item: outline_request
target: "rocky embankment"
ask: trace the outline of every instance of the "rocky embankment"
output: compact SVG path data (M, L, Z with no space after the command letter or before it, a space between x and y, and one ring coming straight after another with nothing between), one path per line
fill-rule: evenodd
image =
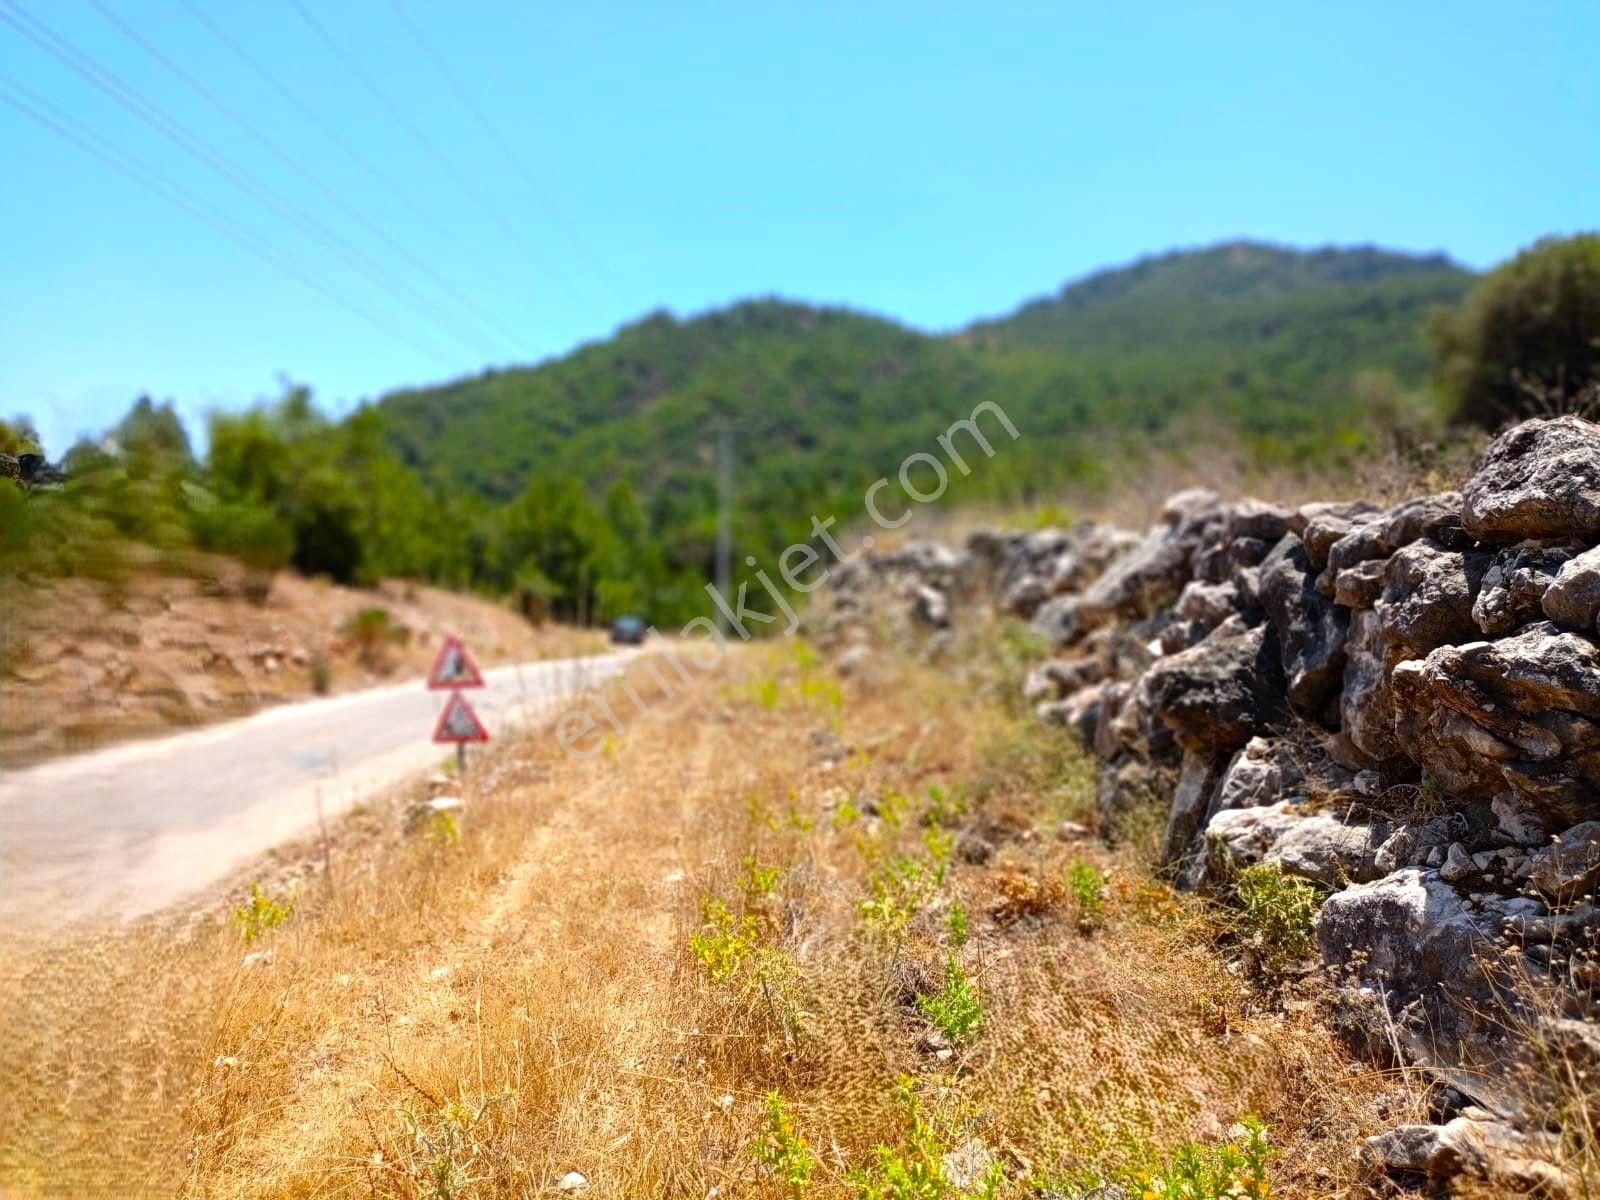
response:
M1161 863L1180 887L1224 892L1240 866L1267 862L1325 888L1315 939L1340 1023L1373 1056L1427 1071L1440 1082L1440 1125L1404 1127L1365 1148L1373 1169L1417 1176L1487 1175L1508 1192L1572 1190L1547 1160L1563 1112L1600 1077L1596 886L1600 865L1600 425L1565 417L1527 422L1498 437L1463 488L1383 508L1357 500L1285 507L1194 490L1171 496L1156 527L1139 534L1094 524L1024 533L977 532L961 550L922 542L860 564L845 577L829 621L836 632L871 615L869 581L891 580L920 624L942 630L977 603L1028 621L1053 649L1024 684L1040 718L1073 733L1102 763L1098 799L1102 828L1114 835L1120 815L1151 800L1166 807Z

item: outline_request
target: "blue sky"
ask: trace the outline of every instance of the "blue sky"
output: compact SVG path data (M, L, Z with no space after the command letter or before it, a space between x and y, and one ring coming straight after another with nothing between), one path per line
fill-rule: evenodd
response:
M8 181L0 196L0 413L31 412L53 449L116 418L140 391L175 399L188 418L275 392L280 373L307 382L337 411L389 389L555 354L659 306L687 313L756 293L844 303L937 330L1006 310L1075 276L1151 252L1243 235L1303 245L1373 242L1490 265L1541 235L1600 226L1600 3L1340 4L540 3L470 0L310 0L307 10L382 94L376 99L288 1L98 0L101 5L249 125L246 133L86 0L0 0L0 13L30 30L179 124L181 137L246 182L242 191L1 22L0 93L83 129L253 237L277 267L3 104L0 111ZM197 12L271 74L293 105L196 16ZM477 120L431 56L435 54L487 120Z

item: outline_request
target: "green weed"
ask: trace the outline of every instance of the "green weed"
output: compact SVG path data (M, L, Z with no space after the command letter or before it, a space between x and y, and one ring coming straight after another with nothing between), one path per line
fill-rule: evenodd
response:
M817 1161L806 1140L798 1131L795 1121L779 1093L773 1090L764 1097L767 1114L765 1131L751 1149L757 1161L768 1167L787 1188L793 1200L800 1200L807 1188Z
M1236 895L1240 906L1238 920L1244 939L1261 953L1265 965L1272 970L1280 970L1305 958L1312 950L1315 917L1320 897L1318 889L1307 881L1287 874L1271 864L1258 864L1241 871L1236 882Z
M292 897L281 901L274 899L265 892L258 883L252 883L248 900L232 910L232 921L246 944L251 944L265 933L277 928L286 922L294 910L294 901Z
M951 1043L959 1043L967 1040L978 1030L983 1018L981 1003L969 979L953 957L947 958L944 984L939 992L917 997L917 1006Z
M721 899L703 896L700 907L702 926L689 937L690 950L711 982L722 984L732 980L757 946L761 927L754 917L736 918Z

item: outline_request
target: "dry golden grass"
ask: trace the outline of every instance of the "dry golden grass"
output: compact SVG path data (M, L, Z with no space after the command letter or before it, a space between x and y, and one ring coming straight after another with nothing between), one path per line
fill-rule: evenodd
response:
M889 1085L911 1075L942 1145L978 1138L1006 1169L1005 1195L1027 1195L1026 1180L1143 1165L1189 1139L1216 1140L1244 1113L1260 1114L1280 1149L1275 1196L1326 1196L1351 1189L1359 1138L1420 1114L1423 1097L1399 1078L1350 1064L1308 1003L1277 1006L1233 973L1206 911L1148 879L1134 855L1054 837L1056 824L1089 811L1083 766L1056 738L1007 712L991 679L880 657L875 671L839 684L797 643L752 650L634 724L591 763L565 760L548 734L500 748L479 768L456 844L405 834L391 811L368 812L340 842L331 882L303 870L293 917L248 948L220 909L6 956L0 1058L0 1177L7 1195L257 1197L544 1196L568 1170L589 1176L591 1197L773 1197L791 1194L750 1153L765 1126L764 1094L781 1092L818 1162L805 1196L853 1196L846 1173L901 1136ZM954 834L977 829L995 851L982 865L953 856L942 884L924 888L903 930L862 919L871 875L915 859L934 876ZM952 1046L933 1036L916 998L936 989L952 956L978 989L982 1025ZM690 948L710 896L729 911L731 977L715 981ZM1080 858L1109 875L1104 916L1081 924L1060 878ZM1017 878L1041 881L1027 906L1004 910ZM957 947L947 930L952 903L966 911L971 934Z

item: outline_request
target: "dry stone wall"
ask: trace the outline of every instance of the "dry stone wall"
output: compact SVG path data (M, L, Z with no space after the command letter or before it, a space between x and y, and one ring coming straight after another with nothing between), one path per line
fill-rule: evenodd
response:
M1113 829L1125 808L1155 794L1168 803L1161 864L1182 888L1221 889L1240 866L1266 861L1325 888L1316 941L1351 1036L1436 1074L1477 1117L1529 1129L1540 1122L1538 1054L1600 1070L1594 947L1600 927L1600 593L1600 427L1574 417L1529 421L1498 437L1463 487L1384 508L1361 500L1285 507L1194 490L1171 496L1154 528L1139 534L1095 524L1023 533L978 532L959 551L925 542L856 566L841 591L844 622L862 614L862 580L883 574L902 581L912 618L938 632L975 595L1030 625L1052 648L1023 686L1040 719L1067 729L1103 763L1098 801L1103 828ZM1373 1155L1416 1156L1435 1130L1368 1147Z

